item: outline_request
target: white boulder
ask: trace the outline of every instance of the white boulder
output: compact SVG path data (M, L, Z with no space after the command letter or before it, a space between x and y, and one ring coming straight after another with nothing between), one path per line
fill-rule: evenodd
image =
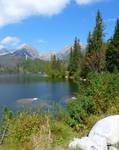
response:
M112 115L114 116L109 116L105 118L100 120L94 125L89 134L88 137L84 137L80 139L74 139L71 143L70 141L69 148L72 149L81 148L83 150L117 150L117 148L113 146L119 142L119 115Z

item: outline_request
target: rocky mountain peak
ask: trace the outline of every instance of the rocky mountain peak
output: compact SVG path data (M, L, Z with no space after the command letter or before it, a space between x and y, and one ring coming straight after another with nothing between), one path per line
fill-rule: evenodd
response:
M24 44L20 46L14 53L16 55L18 55L22 57L26 57L27 56L34 59L39 58L39 54L37 50L31 46L26 44Z

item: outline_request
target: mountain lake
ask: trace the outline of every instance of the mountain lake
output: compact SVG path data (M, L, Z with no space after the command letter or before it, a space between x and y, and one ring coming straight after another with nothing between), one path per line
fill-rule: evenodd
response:
M74 98L75 93L77 92L78 88L76 84L70 81L66 80L50 80L46 78L40 77L41 76L35 74L29 75L18 75L2 74L4 75L0 75L0 114L5 106L7 106L10 110L14 112L24 110L33 110L38 111L41 109L49 109L54 105L56 109L56 106L57 104L62 106L64 107L69 99Z

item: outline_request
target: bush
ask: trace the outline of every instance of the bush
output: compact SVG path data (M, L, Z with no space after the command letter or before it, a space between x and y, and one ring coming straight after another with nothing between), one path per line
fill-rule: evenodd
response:
M82 128L86 129L84 128L91 125L93 121L91 121L90 117L95 116L96 116L97 120L100 116L104 115L103 116L114 114L118 114L119 110L119 74L101 73L92 73L88 75L86 82L80 82L79 86L80 88L80 90L76 100L70 100L67 107L70 117L69 121L68 119L68 124L74 127L75 129L77 125L81 128L80 126L85 126Z
M94 73L96 74L91 74L88 76L89 84L85 90L85 95L90 96L92 100L95 104L97 109L97 113L107 113L108 111L112 106L117 107L119 101L118 96L119 98L119 74L101 73L103 74Z
M88 114L94 114L96 111L96 109L95 105L93 101L91 101L91 98L87 96L80 96L75 100L73 100L69 101L68 106L68 110L71 118L75 119L77 122L81 123L86 121L85 119Z

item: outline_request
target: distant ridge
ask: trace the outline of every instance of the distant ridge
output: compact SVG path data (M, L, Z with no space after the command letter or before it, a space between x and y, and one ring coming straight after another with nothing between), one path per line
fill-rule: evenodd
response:
M49 61L51 57L52 54L55 54L59 60L68 60L69 58L70 50L72 46L70 45L64 47L60 52L56 53L53 52L44 54L44 55L39 53L37 50L38 49L33 48L32 46L27 44L24 44L19 47L20 48L15 49L11 49L3 48L0 49L0 65L6 65L4 66L8 65L7 66L11 65L13 66L21 60L24 59L30 59L35 60L33 59L38 59L46 61ZM85 47L87 46L83 45L82 46L82 51L86 52L85 51Z

